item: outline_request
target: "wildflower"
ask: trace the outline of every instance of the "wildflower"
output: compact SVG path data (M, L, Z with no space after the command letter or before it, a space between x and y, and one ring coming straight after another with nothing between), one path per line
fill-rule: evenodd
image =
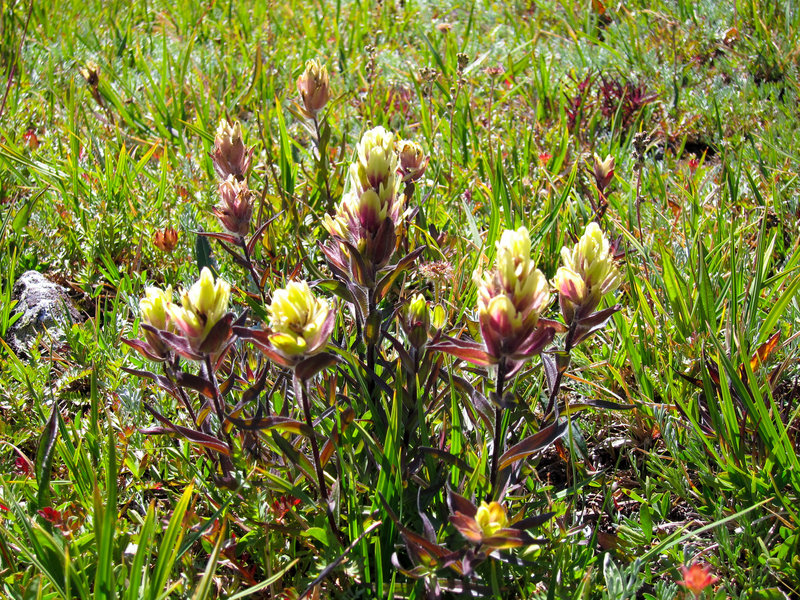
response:
M429 161L429 157L425 155L421 146L415 142L407 140L401 140L396 143L396 148L399 158L399 170L402 177L403 181L417 181L424 175Z
M688 567L681 565L681 572L683 576L683 580L678 583L694 594L695 597L699 597L704 590L718 581L717 577L711 575L709 566L704 564L695 563Z
M417 294L402 308L400 323L413 348L418 350L424 346L428 339L428 332L430 328L431 321L429 308L425 299L421 294Z
M484 501L482 501L475 516L475 520L481 531L482 535L489 537L493 535L499 530L508 526L508 520L505 508L499 502L492 502L488 504Z
M15 471L21 475L25 477L30 477L33 473L33 466L31 462L26 457L22 456L18 456L15 460Z
M484 72L491 77L494 78L505 73L505 68L501 65L495 65L495 66L484 68Z
M398 168L399 158L394 149L395 135L382 127L378 126L366 132L362 137L357 147L357 160L350 168L350 175L352 184L357 191L362 192L370 189L374 190L382 202L388 202L393 199L397 188L397 181L396 172Z
M452 513L449 519L455 528L468 540L473 543L495 549L518 547L536 541L524 530L547 521L552 514L522 520L512 525L507 515L505 507L499 502L483 502L477 506L465 498L451 491L448 495L448 501Z
M271 507L275 515L275 518L278 523L282 523L284 518L293 508L301 503L301 500L291 495L288 496L282 495L272 503Z
M231 175L219 185L220 203L213 210L223 227L231 233L240 237L246 236L249 231L253 208L251 200L251 193L245 181L239 181Z
M297 89L301 96L305 110L309 117L314 118L318 112L324 108L330 98L330 93L329 78L327 68L315 59L307 61L304 71L297 80Z
M35 131L33 127L29 127L23 135L23 139L30 149L33 150L37 149L39 147L40 143Z
M246 177L251 165L253 148L248 149L243 142L241 127L238 121L231 125L224 117L219 123L214 142L214 149L211 156L217 175L223 180L233 177L239 181L243 181Z
M42 509L37 511L40 517L54 525L60 527L62 524L62 513L59 511L50 507L46 507Z
M96 87L99 82L99 67L96 62L90 60L86 62L85 66L80 68L79 70L82 76L91 87Z
M327 300L315 298L306 281L288 282L286 288L276 290L268 310L272 332L268 338L271 345L289 360L310 356L321 351L327 343L333 327L334 314Z
M495 268L476 281L478 285L478 305L480 329L490 355L497 359L503 357L524 358L540 352L544 345L549 340L542 336L542 328L537 328L540 314L551 301L546 278L535 266L530 255L531 244L528 231L524 226L515 231L506 229L497 245Z
M579 317L587 315L596 309L604 295L613 291L620 285L621 277L614 263L608 241L596 222L591 222L586 228L584 234L571 250L565 247L560 251L564 265L558 269L553 284L559 294L559 300L565 320L571 322L577 310Z
M167 304L167 311L170 321L178 332L185 338L194 353L215 354L230 335L230 318L225 318L228 314L228 307L230 295L230 285L222 279L215 280L210 270L204 266L199 280L192 285L190 289L181 291L181 305Z
M345 274L352 273L361 285L371 285L375 272L387 264L397 245L404 205L404 196L397 193L400 180L398 176L399 158L394 148L394 135L381 127L377 127L364 134L357 148L358 159L350 168L350 190L342 199L334 216L326 215L323 224L332 237L338 238L333 244L322 247L332 266ZM363 260L354 259L350 249L355 249ZM364 273L359 262L370 270Z
M165 290L155 287L145 287L145 296L140 300L139 304L142 322L157 330L167 330L171 328L167 315L167 307L171 304L172 290L171 286ZM145 335L149 348L156 358L165 358L168 353L168 349L158 334L151 330L146 330Z
M169 227L162 230L156 231L153 238L153 243L156 248L163 252L170 253L175 249L178 241L178 232L173 228Z
M597 154L594 154L593 161L594 161L593 172L596 185L600 193L603 194L605 190L610 183L614 176L615 170L615 158L608 154L605 159L601 160Z

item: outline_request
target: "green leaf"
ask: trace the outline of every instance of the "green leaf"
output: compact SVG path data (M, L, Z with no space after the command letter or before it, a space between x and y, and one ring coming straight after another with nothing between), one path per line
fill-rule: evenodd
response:
M104 505L100 496L99 488L95 485L94 508L95 536L98 556L97 569L95 576L94 597L99 600L115 597L113 544L115 532L117 512L117 473L116 456L113 429L109 427L108 436L106 474L106 501Z
M219 557L223 542L225 541L227 532L224 522L219 531L215 545L206 565L203 575L192 597L192 600L205 600L211 592L211 588Z
M55 453L56 442L58 435L58 404L55 400L53 403L51 414L39 439L35 470L37 481L37 495L36 506L41 509L49 505L50 499L50 493L49 486L51 477L53 461Z
M205 266L213 270L215 268L214 261L212 257L212 250L208 239L204 236L197 234L195 241L195 260L199 273Z
M163 537L158 552L158 557L154 571L153 584L149 591L149 600L159 600L162 596L176 560L185 531L183 520L193 493L193 486L189 484L177 504Z

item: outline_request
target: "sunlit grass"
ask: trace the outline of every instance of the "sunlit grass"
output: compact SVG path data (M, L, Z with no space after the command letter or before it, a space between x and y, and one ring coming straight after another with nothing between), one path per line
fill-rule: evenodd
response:
M85 320L21 357L3 345L0 374L0 597L297 597L306 590L324 597L423 598L436 587L434 577L413 579L422 556L472 547L452 522L453 492L478 505L492 494L496 367L473 366L429 349L412 357L393 311L420 291L446 335L481 341L474 274L491 267L504 229L529 229L533 260L549 281L557 274L562 246L571 247L595 217L620 252L621 288L599 308L621 305L608 324L574 349L559 389L559 434L513 462L512 485L503 499L512 519L555 513L529 532L539 541L488 558L464 578L448 565L432 570L447 597L525 598L688 598L681 566L706 563L716 578L704 598L784 598L800 594L798 569L797 326L800 321L800 232L797 46L800 17L792 3L657 2L628 5L535 2L489 3L405 2L324 2L282 6L224 3L32 4L2 5L0 65L10 84L0 120L0 333L11 327L11 288L21 273L32 268L69 287ZM233 441L230 465L186 435L163 436L140 432L158 426L146 404L181 426L198 429L182 400L122 369L162 371L120 341L145 338L138 304L147 285L189 287L207 264L233 285L231 309L237 317L250 308L249 328L268 318L265 299L293 278L311 280L317 293L337 302L331 363L306 382L331 510L319 499L319 475L293 378L243 342L216 378L233 406L252 390L235 419L273 418L257 432L223 427L212 414L206 434ZM330 239L323 222L349 188L348 171L363 133L378 125L420 144L431 160L409 197L410 215L397 259L425 246L367 311L391 335L371 344L359 335L358 318L318 244ZM240 121L252 158L253 231L269 222L251 250L253 273L200 231L223 232L211 209L220 202L211 151L221 118ZM550 388L539 355L501 385L511 394L501 413L506 450L547 428ZM315 128L303 113L295 82L312 57L328 66L332 95ZM615 158L615 175L601 194L593 173L593 155ZM178 239L170 252L153 243L158 232L175 229ZM545 316L560 319L555 298ZM564 348L565 333L559 333L551 350Z

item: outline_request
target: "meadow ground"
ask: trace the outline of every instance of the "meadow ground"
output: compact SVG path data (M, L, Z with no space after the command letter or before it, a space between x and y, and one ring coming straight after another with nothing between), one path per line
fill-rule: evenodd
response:
M792 1L511 1L128 2L4 0L0 6L0 336L14 327L13 283L32 269L67 288L81 316L49 330L25 353L0 344L0 598L29 598L762 598L800 597L798 410L800 287L798 61L800 57L800 10Z

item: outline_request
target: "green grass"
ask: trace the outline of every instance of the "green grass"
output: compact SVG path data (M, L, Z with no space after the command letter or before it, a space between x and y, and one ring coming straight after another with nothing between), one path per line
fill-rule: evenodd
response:
M69 286L86 320L68 327L62 343L44 343L24 357L0 347L0 596L11 598L295 598L309 588L323 598L425 598L435 579L406 576L420 561L407 546L460 550L469 546L449 521L448 489L478 503L489 495L495 373L428 350L414 371L401 363L408 344L391 312L418 290L444 310L446 334L479 340L474 272L490 265L503 229L529 228L536 265L551 279L560 264L560 253L593 217L592 153L617 159L601 228L620 242L623 283L613 299L623 307L605 327L575 349L560 392L564 437L515 463L515 481L504 501L514 517L556 513L530 533L541 541L489 558L467 579L447 567L432 570L443 589L473 585L479 598L689 598L679 582L683 565L706 562L719 580L704 593L707 598L782 598L800 595L800 471L797 418L800 299L800 120L797 115L800 14L792 2L681 0L611 5L602 15L587 2L321 2L309 3L203 3L3 2L0 6L0 95L8 90L0 122L0 334L12 325L11 290L19 275L31 268ZM231 485L220 485L220 457L184 436L153 435L139 430L158 426L145 403L185 428L193 421L175 395L122 369L159 370L120 341L142 337L138 301L147 285L186 287L210 261L233 287L233 312L257 324L266 311L250 275L198 230L221 231L211 209L218 201L211 152L217 123L225 116L241 121L246 143L255 147L249 185L257 193L253 221L273 219L252 256L269 294L294 276L320 281L315 291L332 299L344 286L333 281L317 242L327 239L322 216L340 200L360 134L378 124L420 144L432 159L409 204L419 211L408 225L407 249L427 247L376 307L397 346L379 334L376 384L369 376L351 305L338 299L335 332L339 361L308 382L332 506L347 543L339 541L317 493L318 477L290 378L245 342L216 376L236 375L225 409L247 420L261 407L290 418L250 432L232 427ZM538 356L505 385L515 402L502 413L508 448L543 428L549 388ZM330 69L333 98L323 113L329 132L326 172L321 171L312 135L297 116L295 80L312 57ZM152 236L170 226L180 234L171 254L155 248ZM639 92L639 102L619 102L625 84ZM274 506L284 497L300 499L283 516ZM91 61L98 65L96 86L81 74ZM420 404L402 403L416 389Z

